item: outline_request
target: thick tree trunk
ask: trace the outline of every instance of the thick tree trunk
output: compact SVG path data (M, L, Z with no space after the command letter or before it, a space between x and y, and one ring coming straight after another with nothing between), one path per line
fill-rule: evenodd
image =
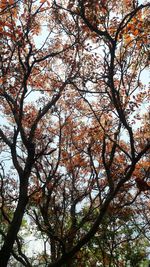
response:
M15 155L13 148L12 151L12 156L14 164L14 165L18 171L19 175L20 184L19 187L19 198L17 206L12 220L9 227L7 234L5 238L4 243L0 251L0 267L7 267L7 265L13 249L13 246L17 237L17 235L20 229L25 210L26 206L28 202L28 186L29 178L34 161L34 158L35 148L32 143L30 143L28 149L28 156L26 162L26 164L24 170L19 166L18 162L16 162L16 153Z
M4 243L0 252L0 267L7 267L8 262L11 255L12 250L18 233L21 225L24 214L25 208L27 204L28 200L27 195L27 182L26 185L21 188L20 197L15 213L9 228L8 231L7 235L4 241Z

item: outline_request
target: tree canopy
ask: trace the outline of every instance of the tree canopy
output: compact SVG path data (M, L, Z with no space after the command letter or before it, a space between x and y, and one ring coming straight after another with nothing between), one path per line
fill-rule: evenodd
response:
M150 204L149 163L150 134L149 99L147 72L150 57L149 42L149 11L150 5L147 1L140 4L136 1L124 0L117 1L101 0L55 0L17 0L0 0L0 7L0 131L0 222L1 247L0 254L0 267L13 266L18 262L23 266L29 267L36 266L60 267L79 266L88 267L87 258L93 256L90 267L99 262L100 266L124 266L129 261L130 267L136 261L137 266L146 256L147 251L143 251L149 237ZM26 244L26 235L35 236L41 243L41 251L32 256L27 253ZM130 241L134 246L134 252L131 248Z

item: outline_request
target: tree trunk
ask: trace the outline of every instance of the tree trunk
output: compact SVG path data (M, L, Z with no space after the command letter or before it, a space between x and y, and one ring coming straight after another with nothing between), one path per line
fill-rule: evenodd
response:
M8 231L7 235L4 241L4 243L0 251L0 267L7 267L8 262L11 255L12 250L18 233L21 225L24 214L25 208L27 204L28 200L27 195L27 184L21 188L20 198L13 218L9 228Z

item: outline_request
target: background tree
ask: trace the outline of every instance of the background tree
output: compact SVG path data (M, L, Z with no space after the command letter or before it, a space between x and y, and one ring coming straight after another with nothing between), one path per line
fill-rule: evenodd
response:
M146 117L148 113L148 88L142 84L141 77L148 65L149 56L148 37L148 15L149 3L138 5L137 1L92 1L61 1L4 1L0 1L1 37L1 59L0 100L2 121L0 130L1 150L1 214L2 226L0 230L2 238L2 245L0 253L0 266L6 267L11 255L24 266L33 266L37 265L37 259L32 259L23 251L24 243L20 237L23 218L26 219L26 225L27 231L39 231L43 241L43 250L38 257L39 263L49 267L62 266L72 266L72 261L77 260L77 254L96 234L105 222L107 212L111 209L116 211L116 218L126 206L132 207L133 203L140 206L139 197L142 193L149 199L148 192L138 190L136 182L137 178L148 182L149 165L148 160L149 143L148 128ZM147 201L144 206L149 206Z
M139 218L136 222L140 221L139 222L139 229L136 224L134 221L134 211L128 208L118 211L111 208L108 211L103 224L99 228L94 238L93 236L88 245L80 251L77 255L77 259L73 266L78 266L77 263L79 260L82 267L99 266L145 266L144 263L148 264L147 256L148 254L147 247L149 246L148 241L144 236L145 228ZM143 229L142 233L138 230ZM95 210L95 217L97 216L96 214L97 212ZM88 224L87 228L88 230Z

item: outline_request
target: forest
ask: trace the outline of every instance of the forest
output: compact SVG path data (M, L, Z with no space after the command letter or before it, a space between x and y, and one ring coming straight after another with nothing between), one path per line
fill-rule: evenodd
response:
M0 267L142 267L150 267L150 104L150 98L148 82L148 70L150 59L150 3L146 1L126 0L0 0Z

